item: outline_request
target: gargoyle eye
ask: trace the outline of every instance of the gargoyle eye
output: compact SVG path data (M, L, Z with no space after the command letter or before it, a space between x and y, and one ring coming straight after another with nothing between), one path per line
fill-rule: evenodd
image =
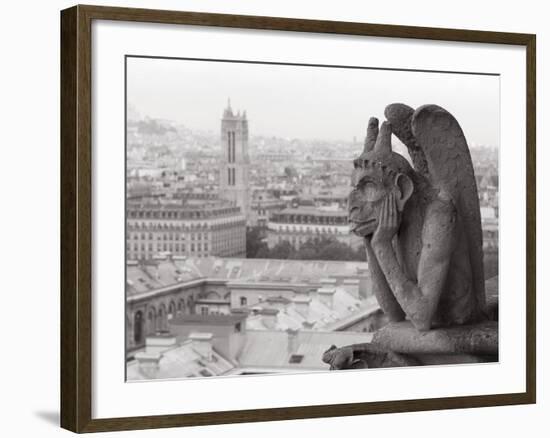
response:
M384 192L383 188L379 186L377 182L367 178L365 178L357 183L357 188L367 200L371 201L375 201L383 196Z

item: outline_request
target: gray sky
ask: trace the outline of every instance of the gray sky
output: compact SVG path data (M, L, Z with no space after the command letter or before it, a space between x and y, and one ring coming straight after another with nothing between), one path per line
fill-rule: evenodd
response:
M499 145L499 78L495 76L376 70L214 62L165 59L129 58L127 72L128 102L144 115L178 121L192 129L218 131L222 112L230 98L234 110L247 110L250 134L296 138L316 138L330 140L352 140L355 135L360 140L364 135L369 117L375 116L382 120L384 107L389 103L402 102L414 107L430 103L437 104L449 110L458 119L470 144Z

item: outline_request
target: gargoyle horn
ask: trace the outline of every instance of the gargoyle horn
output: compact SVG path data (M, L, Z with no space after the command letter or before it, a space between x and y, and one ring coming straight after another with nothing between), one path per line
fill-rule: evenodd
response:
M392 131L390 122L384 121L381 126L376 142L373 149L377 152L386 153L391 153L391 137Z
M364 149L363 154L370 152L374 147L379 131L379 120L375 117L371 117L368 123L367 132L364 145Z

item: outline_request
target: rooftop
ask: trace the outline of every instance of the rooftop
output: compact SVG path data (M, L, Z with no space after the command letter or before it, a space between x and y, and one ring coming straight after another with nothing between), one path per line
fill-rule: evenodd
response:
M286 331L270 330L248 330L244 347L238 359L239 366L243 368L250 367L282 368L287 370L304 368L310 370L328 370L328 365L322 362L323 353L333 345L348 345L356 343L369 342L372 337L371 333L317 331L299 331L295 336L295 348L289 348L289 335Z
M256 373L269 372L286 372L295 370L310 371L319 371L328 370L328 365L322 362L322 354L333 345L346 345L371 341L372 333L313 331L300 331L288 333L284 331L264 330L259 331L249 330L246 334L246 339L242 350L235 363L227 359L213 348L211 360L207 360L195 347L192 340L188 340L161 353L157 368L152 375L141 368L137 360L133 360L127 363L127 380L134 381L156 379L172 379L196 377L205 377L240 374L252 370ZM209 341L209 334L203 334L201 341Z
M357 299L343 287L336 287L331 305L314 293L302 298L298 295L281 306L273 300L265 300L250 307L250 314L246 322L247 329L256 330L275 329L281 331L289 329L298 329L309 328L315 330L335 330L344 321L355 321L364 317L380 308L374 297L364 300ZM267 309L276 309L280 311L272 314L276 319L267 321L264 316Z
M229 325L233 325L242 321L246 319L247 315L239 313L238 314L222 315L212 315L214 314L207 315L193 314L185 315L180 317L176 317L170 320L170 325L182 325L186 324L203 325L211 326L214 325L222 326Z
M127 381L134 381L156 379L170 379L196 377L206 377L222 375L235 368L235 365L213 349L211 360L206 360L200 352L195 349L191 340L176 347L163 352L158 365L158 369L153 376L143 371L136 359L127 364Z
M184 284L203 279L249 283L296 283L309 284L313 287L319 283L320 279L350 277L364 275L368 267L367 262L345 261L287 260L269 259L223 258L214 257L200 258L182 258L174 257L145 262L128 262L126 267L127 279L126 289L128 297L158 290L180 284Z

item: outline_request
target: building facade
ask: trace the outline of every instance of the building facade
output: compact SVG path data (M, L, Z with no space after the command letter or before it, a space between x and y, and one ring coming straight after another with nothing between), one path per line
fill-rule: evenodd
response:
M168 252L176 256L206 257L211 255L233 257L246 255L246 220L239 207L223 201L190 201L182 200L170 202L157 201L127 201L127 221L126 252L128 260L142 260L151 259L160 254Z
M221 121L221 140L222 156L220 170L220 197L227 200L240 207L245 217L248 217L250 197L249 188L249 172L250 162L248 150L248 124L246 112L234 114L229 102L228 107L224 110L223 117Z
M152 260L126 261L126 342L127 354L130 358L136 351L144 347L147 337L163 334L171 330L171 325L176 318L190 319L190 315L222 317L241 311L248 315L247 323L253 327L271 327L269 320L275 322L272 327L306 327L319 329L364 311L363 304L371 292L367 263L361 262L220 258L212 257L202 258L166 256ZM354 278L360 290L352 292L346 283Z
M348 217L347 212L343 210L332 211L313 207L300 207L296 208L288 208L278 212L274 213L268 223L267 240L269 248L272 248L279 243L287 240L297 250L306 242L311 239L321 238L325 237L329 238L333 238L354 248L360 247L363 243L361 239L353 234L349 232Z
M248 219L248 225L263 228L267 228L269 220L276 212L286 209L286 202L278 199L252 199Z

